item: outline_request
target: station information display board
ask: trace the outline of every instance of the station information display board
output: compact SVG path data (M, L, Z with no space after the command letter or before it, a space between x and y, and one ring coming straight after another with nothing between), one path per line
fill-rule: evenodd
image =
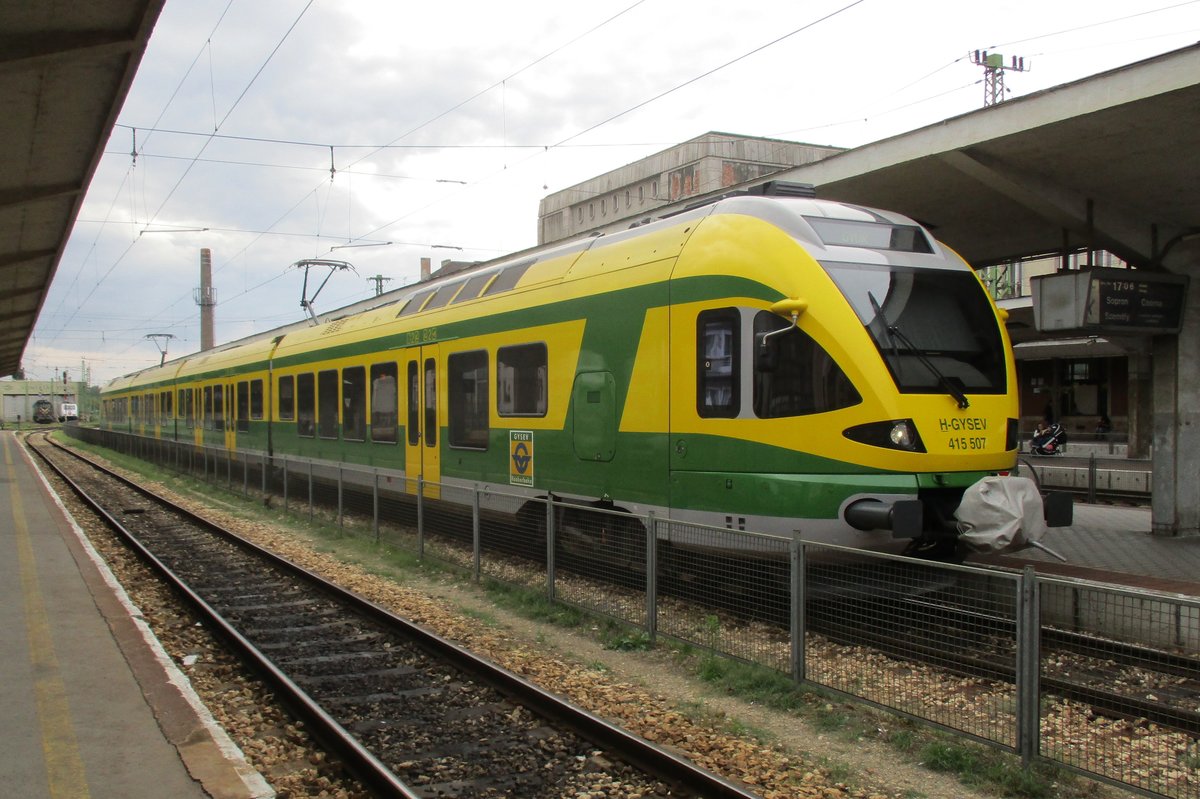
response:
M1178 334L1181 325L1188 285L1188 276L1128 269L1094 268L1035 277L1031 279L1035 327L1042 332L1080 332L1088 334Z

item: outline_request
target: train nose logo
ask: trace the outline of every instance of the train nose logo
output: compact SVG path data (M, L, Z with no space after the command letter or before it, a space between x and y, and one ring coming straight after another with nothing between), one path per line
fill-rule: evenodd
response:
M520 442L515 447L512 454L512 458L514 466L519 474L525 474L532 459L525 442Z

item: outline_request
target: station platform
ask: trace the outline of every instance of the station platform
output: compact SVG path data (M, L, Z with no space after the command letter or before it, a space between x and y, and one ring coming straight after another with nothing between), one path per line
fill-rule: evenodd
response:
M967 557L966 564L989 564L1017 568L1031 565L1039 572L1100 581L1200 597L1200 536L1173 537L1151 535L1151 510L1146 507L1078 503L1074 504L1074 525L1063 528L1051 528L1041 543L1066 558L1065 562L1033 547L1006 555L976 554Z
M0 675L0 725L8 731L0 751L0 782L6 795L37 799L162 796L231 799L274 796L274 792L212 720L98 556L51 492L13 432L0 430Z

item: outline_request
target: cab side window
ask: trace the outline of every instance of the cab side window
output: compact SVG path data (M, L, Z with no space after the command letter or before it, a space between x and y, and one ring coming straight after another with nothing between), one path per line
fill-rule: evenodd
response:
M715 418L733 418L740 413L740 314L734 307L700 312L697 322L697 410L700 417Z

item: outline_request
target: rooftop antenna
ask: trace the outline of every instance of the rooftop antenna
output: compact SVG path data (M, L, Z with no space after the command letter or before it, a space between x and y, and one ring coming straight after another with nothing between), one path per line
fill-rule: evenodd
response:
M165 333L152 333L145 335L145 338L150 339L154 342L161 355L160 362L160 366L164 364L168 349L169 340L174 338L173 334Z
M1004 101L1004 75L1005 71L1025 72L1031 70L1031 63L1027 66L1025 57L1012 56L1009 65L1004 64L1004 55L996 53L990 53L986 50L975 50L971 55L973 64L984 67L984 107L992 106Z
M313 309L313 303L334 272L341 271L355 271L353 266L349 262L323 259L305 259L296 262L291 266L304 270L305 275L300 304L308 314L313 324L318 325L319 321ZM314 292L310 299L307 294L309 271L314 268L320 269L324 268L328 269L328 273Z

